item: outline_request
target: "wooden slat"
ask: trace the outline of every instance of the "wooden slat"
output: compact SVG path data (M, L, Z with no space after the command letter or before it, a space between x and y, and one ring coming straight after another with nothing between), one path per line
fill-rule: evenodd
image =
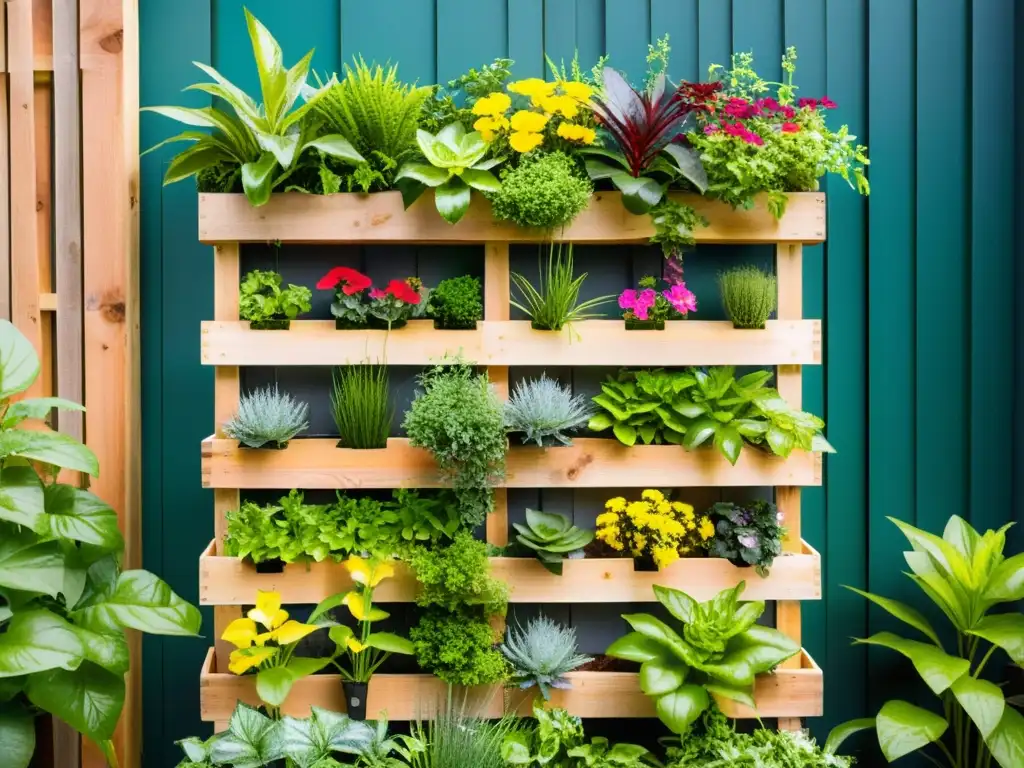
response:
M681 321L668 323L664 331L628 331L621 320L586 320L560 332L533 330L528 321L488 320L479 323L476 331L435 331L431 321L413 321L400 330L336 331L333 321L293 321L289 331L251 331L248 322L238 320L202 322L201 360L203 364L235 366L314 366L355 364L383 358L385 348L390 365L427 365L447 355L461 353L464 359L491 366L649 366L654 359L661 365L738 365L819 364L821 360L822 329L820 320L769 321L765 330L735 330L729 321ZM489 370L495 384L501 379L494 367Z
M691 452L677 446L625 446L612 439L580 438L572 446L547 449L513 444L509 450L506 488L705 487L710 486L737 487L785 485L820 485L821 455L796 450L786 461L747 447L734 467L718 451L709 448ZM236 441L210 437L202 443L202 478L204 488L295 488L318 489L359 488L441 488L434 461L426 450L411 447L406 439L390 438L386 450L337 449L335 439L296 439L284 451L241 449Z
M808 600L821 598L820 555L804 541L800 554L787 554L777 558L767 577L759 577L751 568L740 568L721 558L685 558L659 572L636 571L632 558L566 560L561 577L548 572L535 558L491 558L491 574L512 586L511 603L629 603L654 601L653 584L682 589L698 600L707 600L745 580L744 600ZM212 541L199 559L199 600L201 605L252 605L257 590L280 592L283 604L315 604L330 596L354 588L349 574L342 564L329 561L318 563L286 565L281 574L259 574L251 564L234 557L216 556ZM402 564L397 564L395 577L380 584L373 597L379 603L405 603L414 601L418 586L414 575Z
M0 9L0 125L0 318L11 320L11 283L10 218L9 159L10 129L8 109L9 78L7 72L7 13L5 4Z
M53 212L52 199L54 188L52 153L53 143L53 111L51 101L53 87L51 82L41 81L36 77L34 81L35 166L35 204L36 246L35 263L41 292L52 290L53 276L51 240L53 232ZM38 380L40 384L39 394L43 396L56 395L55 354L55 331L54 316L43 313L39 304L39 330L42 347ZM65 473L65 478L73 478L75 473ZM34 30L38 16L38 12L34 19Z
M509 246L508 242L488 242L485 247L484 316L489 321L506 324L510 317L510 277ZM508 509L507 488L501 487L494 490L494 506L486 521L486 539L489 544L501 547L508 543ZM509 398L509 362L498 360L499 365L489 365L487 372L490 382L503 402ZM463 353L464 359L472 359L467 353ZM486 362L480 359L475 362Z
M573 715L585 718L656 718L653 700L640 691L638 674L617 672L569 672L570 689L553 691L550 706L566 708ZM799 668L756 677L754 696L758 712L731 701L718 699L723 713L732 718L814 716L822 714L822 672L804 650L798 656ZM398 675L376 674L371 679L368 696L367 715L375 718L385 711L388 719L395 721L429 718L437 703L447 699L448 686L432 675ZM207 655L200 677L200 714L204 721L227 720L239 700L254 706L259 704L254 675L236 676L216 671L212 651ZM282 707L282 713L300 717L308 715L313 705L344 713L345 705L340 678L336 675L313 675L297 682ZM505 710L529 715L533 693L505 692L501 686L472 688L471 699L476 705L476 713L485 718L498 718Z
M536 242L549 240L553 235L493 220L488 202L475 192L468 212L456 226L449 225L437 214L431 194L422 196L407 212L397 191L369 195L347 194L316 196L288 193L276 195L265 205L254 209L242 194L199 194L199 239L203 242L421 242ZM786 213L780 221L771 216L762 197L751 211L736 211L727 205L694 195L677 195L709 220L711 225L695 232L699 243L733 243L822 242L825 238L825 198L823 193L791 193ZM649 239L654 232L648 215L632 215L622 206L620 193L602 192L595 194L590 205L568 227L553 234L554 239L579 243L616 242L642 242Z

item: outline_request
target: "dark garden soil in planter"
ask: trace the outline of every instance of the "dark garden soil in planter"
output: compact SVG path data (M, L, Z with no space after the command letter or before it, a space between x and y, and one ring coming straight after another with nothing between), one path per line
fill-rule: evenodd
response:
M368 327L372 329L384 330L388 330L388 323L372 316L368 318L367 323ZM390 330L395 330L403 327L407 324L407 320L400 320L391 323Z
M665 330L665 320L651 320L625 319L625 328L628 330Z
M637 672L640 665L634 662L602 655L596 657L591 661L577 668L577 671L598 672Z
M285 450L288 446L288 440L282 443L276 442L270 442L258 447L249 446L240 441L238 445L240 449L253 451L268 450Z
M531 329L535 330L547 332L559 332L560 329L558 330L550 328L549 327L540 325L533 321L531 321Z
M366 711L368 683L342 682L346 705L347 714L350 719L361 721L366 719Z
M255 569L258 574L278 574L283 573L284 565L285 565L284 561L278 558L266 560L254 564Z
M290 329L290 319L271 319L262 321L250 321L250 330L286 330Z
M364 323L354 323L348 320L339 318L335 318L335 326L336 330L363 330L369 326Z
M435 330L477 330L477 324L475 321L470 324L457 324L449 325L441 323L438 319L433 319L433 326Z

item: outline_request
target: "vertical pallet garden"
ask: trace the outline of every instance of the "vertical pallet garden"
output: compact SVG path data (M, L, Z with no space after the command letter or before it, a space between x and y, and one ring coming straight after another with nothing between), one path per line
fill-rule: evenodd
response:
M763 330L735 330L729 322L684 320L663 331L624 331L622 320L593 320L574 325L574 334L532 330L528 321L510 321L509 244L541 240L535 233L492 221L486 201L477 198L460 224L448 226L423 199L406 211L397 192L370 195L276 195L262 208L251 208L242 195L199 195L200 240L214 246L215 317L202 327L202 363L215 366L215 412L217 432L202 442L202 483L215 491L216 538L200 556L200 603L214 606L216 638L259 589L280 591L284 603L311 604L351 586L345 568L333 563L287 566L280 574L257 574L252 565L224 555L225 513L238 507L241 489L358 489L439 487L438 472L429 454L396 437L382 450L342 449L331 439L295 439L286 451L246 451L218 431L239 406L241 366L352 365L382 357L386 338L388 365L426 366L451 352L484 366L500 396L507 399L510 366L626 366L745 365L776 366L779 393L794 407L800 406L802 365L821 364L821 322L802 318L802 245L825 239L825 199L821 193L792 194L785 216L776 222L763 205L742 213L700 198L688 199L711 223L697 234L701 244L775 244L779 315ZM507 474L485 528L488 542L502 547L508 540L508 488L773 487L788 530L783 553L765 579L719 558L682 559L658 573L636 571L632 559L567 560L562 577L550 574L534 559L492 558L492 572L511 586L511 602L544 604L654 602L653 584L680 588L702 601L745 579L747 598L777 601L777 628L800 642L800 601L821 597L820 556L800 537L800 487L821 485L821 455L796 451L786 460L748 449L734 467L716 450L688 452L675 444L626 447L611 439L580 438L569 448L509 447ZM238 316L241 244L272 241L287 243L458 243L484 246L484 318L475 331L437 331L425 320L395 331L336 331L329 321L297 320L285 331L252 331ZM822 711L822 672L803 650L772 673L758 677L755 690L756 711L729 701L718 702L729 717L779 717L780 727L791 729ZM640 691L637 674L620 672L574 672L572 689L556 692L552 703L582 717L654 718L653 701ZM615 193L598 193L587 210L555 238L574 243L628 244L646 241L651 235L649 219L627 213ZM391 720L414 719L443 696L446 685L429 674L376 674L370 682L368 713L385 710ZM219 642L207 655L200 678L202 719L223 725L238 701L257 704L254 679L226 673L228 651ZM335 675L316 675L297 682L282 710L303 715L314 705L345 711L340 680ZM530 711L526 693L475 692L484 715ZM378 602L413 602L416 579L401 567L374 597Z

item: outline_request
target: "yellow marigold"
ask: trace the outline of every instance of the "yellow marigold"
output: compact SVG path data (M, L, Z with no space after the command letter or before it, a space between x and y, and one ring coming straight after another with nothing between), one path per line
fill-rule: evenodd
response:
M628 504L626 508L626 513L631 517L642 514L646 514L650 511L650 507L645 501L635 501Z
M539 78L530 78L510 83L507 87L509 92L531 97L542 97L550 95L554 92L557 84L547 82Z
M634 533L633 536L634 554L638 554L643 551L647 543L647 537L640 533Z
M549 118L545 115L528 110L519 110L511 116L511 126L513 130L518 132L535 133L542 131L548 122Z
M715 534L715 525L705 516L701 518L699 534L703 540L708 540Z
M654 489L647 489L642 492L641 497L643 499L657 503L665 501L664 495L661 491Z
M589 100L593 92L593 88L585 83L574 81L558 81L557 85L565 95L581 101L585 101Z
M672 503L673 510L680 513L692 513L694 509L692 505L677 501Z
M578 101L571 97L562 95L554 95L552 96L537 97L532 100L534 104L549 114L559 114L567 118L571 119L576 117L579 111Z
M651 552L655 565L660 569L664 568L679 559L677 548L661 546L662 547L654 547Z
M478 100L472 107L472 113L476 115L489 116L497 116L502 115L511 107L511 98L505 93L497 92L484 97Z
M616 549L621 549L622 545L619 539L620 534L620 530L618 526L613 525L597 529L595 536L600 540Z
M474 130L478 131L485 142L491 142L498 131L509 128L509 120L505 117L500 115L493 117L481 117L474 122L473 126Z
M671 514L672 510L671 504L667 502L663 501L656 505L656 510L659 515L663 515L667 516Z
M597 516L596 523L599 526L612 525L618 522L619 517L617 513L613 512L606 512Z
M567 140L580 142L587 145L593 144L596 139L596 133L593 129L577 124L564 122L559 125L556 133L561 137Z
M543 135L539 133L520 131L512 133L509 139L510 146L517 152L524 154L534 149L543 142Z
M623 512L626 506L626 500L622 497L614 497L606 502L605 508L612 512Z

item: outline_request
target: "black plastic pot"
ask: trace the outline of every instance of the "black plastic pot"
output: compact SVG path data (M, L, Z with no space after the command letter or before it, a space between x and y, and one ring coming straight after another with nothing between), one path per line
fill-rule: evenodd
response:
M258 447L254 447L246 445L240 441L239 446L240 449L257 451L262 450L282 450L286 449L288 445L288 441L282 442L270 442Z
M634 571L645 572L657 572L659 569L650 556L642 556L633 559Z
M274 558L257 563L254 564L256 572L260 574L278 574L282 573L285 565L284 561L278 558Z
M435 330L476 330L477 326L476 320L470 324L456 324L450 325L444 324L437 319L433 319L433 326Z
M351 321L340 318L335 318L335 324L336 330L361 330L368 327L366 323L360 324L351 322Z
M349 718L359 721L365 720L366 716L366 710L368 683L344 682L343 680L342 684L345 698L347 714Z
M288 319L270 319L262 321L250 321L250 329L255 330L289 330L291 321Z
M370 316L367 321L368 328L383 330L388 330L388 322L378 318ZM390 330L395 330L403 327L407 324L407 320L399 320L391 323Z
M665 330L665 320L641 320L633 318L634 319L625 319L625 328L628 330Z

